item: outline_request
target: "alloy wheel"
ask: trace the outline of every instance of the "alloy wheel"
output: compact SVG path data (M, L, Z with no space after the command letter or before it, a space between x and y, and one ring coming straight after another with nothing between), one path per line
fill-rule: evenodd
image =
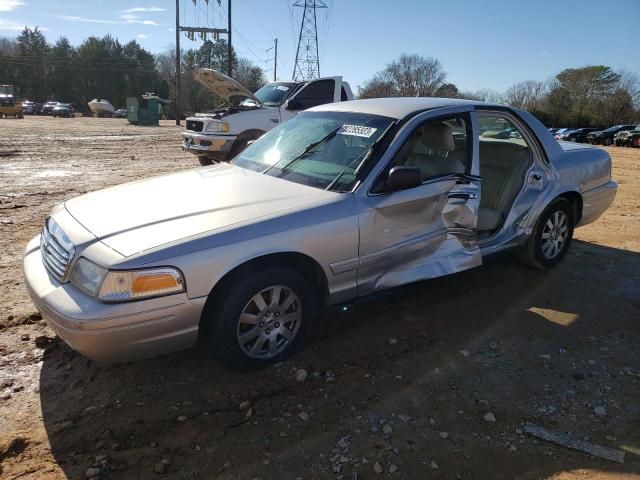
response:
M256 294L247 302L240 315L237 326L237 341L244 354L253 359L271 359L286 350L292 343L300 329L302 317L302 306L298 295L290 288L280 285L275 285L266 288Z
M568 215L563 211L557 209L549 218L545 224L542 233L541 249L544 257L549 260L553 259L559 255L563 248L567 240L569 234L568 223Z

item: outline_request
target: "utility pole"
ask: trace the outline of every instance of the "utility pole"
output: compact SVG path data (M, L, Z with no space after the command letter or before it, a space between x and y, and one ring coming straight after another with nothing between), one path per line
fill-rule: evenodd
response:
M276 37L274 40L275 44L274 61L274 83L277 79L276 80L277 73L277 66L278 46L278 40Z
M274 59L273 57L274 63L273 75L274 83L277 79L277 58L278 44L278 40L276 37L274 40L274 47L272 47L268 48L265 52L269 52L274 49Z
M179 32L180 32L179 21L179 0L176 0L176 23L175 27L176 39L176 57L175 66L176 70L175 75L175 89L176 87L175 96L175 105L176 125L180 125L181 119L181 100L180 96L181 88L180 82L181 66L180 37Z
M316 9L327 7L323 0L298 0L292 5L295 7L304 7L303 13L293 74L293 80L307 80L320 77L320 74L317 29Z
M232 78L232 23L231 10L232 12L231 0L228 0L228 26L227 30L228 36L228 76Z
M210 28L181 26L180 21L179 0L176 0L176 23L175 27L176 37L176 75L175 79L176 89L175 95L176 103L176 125L180 125L181 117L181 109L180 105L181 93L181 60L180 37L180 32L186 32L187 39L195 40L197 32L202 40L206 40L208 34L212 35L214 40L218 40L221 34L228 34L228 74L230 77L232 73L231 52L232 54L231 37L231 0L228 0L228 29ZM198 0L193 0L194 6ZM209 0L205 0L207 4ZM217 2L220 4L220 0Z

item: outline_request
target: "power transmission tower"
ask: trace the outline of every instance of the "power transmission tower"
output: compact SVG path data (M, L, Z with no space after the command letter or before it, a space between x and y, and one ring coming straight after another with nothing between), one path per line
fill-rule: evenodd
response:
M293 80L306 80L320 77L320 75L317 28L316 9L327 7L323 0L298 0L292 5L295 7L304 7L303 13L293 74Z

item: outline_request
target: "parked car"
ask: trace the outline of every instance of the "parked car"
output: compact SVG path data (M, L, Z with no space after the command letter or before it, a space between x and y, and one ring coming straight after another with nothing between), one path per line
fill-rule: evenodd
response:
M559 140L561 135L562 135L569 132L570 131L575 130L572 128L559 128L554 134L554 138L557 140Z
M42 106L41 113L43 115L52 115L53 113L54 108L58 105L59 102L55 101L48 101Z
M385 98L326 104L303 112L262 136L232 161L121 185L76 197L54 208L41 233L28 243L23 260L26 286L39 311L62 339L81 354L98 361L121 361L160 354L192 346L200 336L212 352L234 367L251 368L282 360L304 341L323 306L345 304L380 291L481 266L485 256L516 247L524 263L547 270L560 262L570 246L574 228L595 221L613 202L618 185L611 177L611 159L604 149L556 141L537 119L525 111L476 101L432 98ZM522 138L494 139L479 134L485 124L517 129Z
M616 146L632 146L632 138L634 134L640 132L640 123L632 130L622 130L615 134L613 140L613 144Z
M587 143L587 135L592 132L597 131L597 128L577 128L579 129L571 130L567 131L559 135L559 140L566 141L582 143Z
M624 145L628 146L640 148L640 125L635 127L637 128L629 132L629 135L628 135L626 144Z
M276 82L267 84L253 94L238 82L215 70L200 68L194 72L194 78L228 103L226 106L207 114L200 114L186 118L186 131L182 133L182 141L183 149L197 155L200 164L208 165L214 162L227 161L235 157L250 143L280 123L284 122L303 110L320 104L352 100L353 96L349 84L342 81L342 77L330 77L300 82Z
M70 118L75 116L75 111L73 105L68 103L59 103L53 108L52 115L55 117L63 117Z
M26 100L22 102L21 107L23 114L30 114L32 115L36 113L37 104L34 102L27 100Z
M615 134L621 131L628 130L633 130L635 127L635 125L616 125L601 131L595 131L588 134L587 137L588 142L594 145L600 144L605 146L609 146L613 143L613 139Z
M115 118L127 118L127 115L128 113L126 108L119 108L121 109L117 109L114 113Z

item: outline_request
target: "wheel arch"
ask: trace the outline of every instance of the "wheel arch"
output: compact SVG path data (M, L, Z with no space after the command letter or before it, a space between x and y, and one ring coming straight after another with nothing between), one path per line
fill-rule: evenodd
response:
M265 131L258 129L249 129L240 133L236 138L232 146L232 148L239 144L241 142L258 138L266 133Z
M299 252L288 251L265 254L246 261L229 270L218 280L211 290L208 296L200 318L200 335L207 332L211 324L205 321L206 317L214 311L231 287L235 278L242 275L250 275L253 270L273 267L288 267L294 269L306 277L320 294L317 299L320 306L325 305L329 294L327 276L320 264L310 256Z
M582 217L583 207L583 200L582 196L579 192L575 191L567 191L560 194L552 200L549 204L559 198L563 198L569 201L573 208L574 216L574 226L577 225Z

